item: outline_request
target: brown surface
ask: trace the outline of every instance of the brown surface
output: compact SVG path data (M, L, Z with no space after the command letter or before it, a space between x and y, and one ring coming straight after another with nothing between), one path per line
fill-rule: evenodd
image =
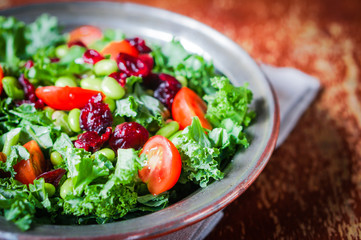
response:
M274 153L265 169L256 181L241 197L225 209L225 216L207 239L361 239L361 84L361 2L357 0L338 1L334 0L314 0L298 1L276 0L272 1L262 0L248 0L244 1L230 0L183 0L161 1L138 0L134 2L160 7L192 17L218 30L231 38L248 51L255 59L278 66L292 66L318 78L323 88L315 101L305 113L285 143ZM27 0L0 0L0 7L6 7L35 1Z

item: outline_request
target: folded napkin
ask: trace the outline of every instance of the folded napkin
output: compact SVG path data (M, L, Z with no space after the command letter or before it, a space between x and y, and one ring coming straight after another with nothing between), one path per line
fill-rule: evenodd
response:
M320 87L319 81L315 78L300 71L293 68L277 68L269 65L261 64L261 68L268 78L274 88L279 101L280 113L280 129L276 147L279 147L285 140L296 124L300 117L314 99Z
M281 68L270 66L271 65L260 64L261 68L273 86L279 101L280 113L280 129L276 147L281 145L295 126L300 117L314 99L320 87L319 81L315 78L308 75L298 70L291 68ZM223 217L223 212L221 211L204 220L186 228L162 237L156 239L161 240L185 240L189 239L196 240L202 240L208 235Z

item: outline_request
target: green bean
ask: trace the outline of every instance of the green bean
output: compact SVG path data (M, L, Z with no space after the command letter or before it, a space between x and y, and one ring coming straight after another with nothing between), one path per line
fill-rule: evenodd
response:
M18 81L15 77L10 76L6 76L5 78L4 76L2 80L3 88L8 97L13 98L11 99L16 99L21 100L19 99L24 99L24 92L20 85Z
M95 153L96 154L101 154L105 156L106 158L112 162L115 160L115 154L113 150L109 148L104 148L100 150Z
M52 119L52 114L53 114L55 110L52 108L48 106L47 106L43 108L43 112L44 111L46 116L50 119Z
M69 49L67 45L60 45L56 47L55 52L56 57L61 58L63 57L68 53Z
M81 112L80 109L75 108L71 110L68 115L68 124L72 131L75 132L81 132L80 123L80 116Z
M8 158L11 152L11 147L17 144L18 143L21 131L21 128L17 128L13 129L6 134L6 136L2 152L3 152Z
M95 90L97 91L101 91L101 87L102 79L97 78L93 77L86 77L88 78L83 78L80 83L80 86L85 89Z
M168 123L163 127L157 131L155 135L160 135L165 137L168 138L170 137L179 130L179 126L178 122L174 121L172 121Z
M68 124L68 115L63 111L55 111L52 115L52 120L54 120L54 124L57 126L60 126L62 130L63 131L69 135L71 135L72 131Z
M176 79L181 83L182 87L187 87L188 83L187 79L183 76L176 76Z
M114 78L110 77L105 77L102 82L101 87L102 90L105 95L110 98L115 99L115 100L120 99L125 95L125 91L124 89Z
M72 178L68 178L62 185L60 188L60 197L63 199L65 199L67 195L72 194L73 190L73 185Z
M67 86L72 87L77 87L77 85L74 77L68 76L62 76L58 78L55 82L55 86L63 87Z
M48 194L49 198L50 197L54 195L56 190L55 186L49 183L45 183L44 185L45 189Z
M111 59L104 59L98 62L94 65L94 71L97 76L105 76L117 71L118 69L118 67L116 61Z
M56 151L55 151L51 153L50 158L51 163L55 166L57 166L63 163L64 160L63 159L60 153Z
M114 113L115 107L116 109L116 104L114 100L114 99L107 97L105 97L103 101L104 103L108 104L108 106L112 113L113 111Z

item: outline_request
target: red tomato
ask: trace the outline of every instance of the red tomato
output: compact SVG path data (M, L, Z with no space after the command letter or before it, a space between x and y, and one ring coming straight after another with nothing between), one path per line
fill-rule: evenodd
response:
M212 128L211 124L205 119L205 114L207 110L207 106L205 102L193 91L186 87L183 87L176 95L173 102L172 107L172 113L173 119L179 123L181 129L183 129L191 124L193 117L197 116L199 119L203 128L211 130Z
M71 87L67 86L63 87L51 86L46 87L41 87L37 88L35 94L40 99L49 106L55 109L60 110L71 110L75 108L79 108L80 109L84 107L88 102L91 97L102 92L91 90L85 89L78 87Z
M2 84L3 74L3 70L0 64L0 95L2 93L3 85Z
M181 166L182 164L180 155L177 149L171 141L164 137L159 135L157 135L150 138L145 144L140 154L145 154L148 160L145 166L139 172L139 176L141 180L147 184L149 192L155 195L159 194L168 190L172 188L177 182L179 178L181 171Z
M117 60L116 59L119 53L125 53L134 57L137 57L139 54L138 50L127 41L125 40L121 40L123 41L114 41L105 46L101 52L101 53L103 56L107 55L111 55L111 59Z
M94 26L88 25L83 25L85 26L81 26L71 31L69 35L69 41L67 42L74 42L79 41L83 43L87 46L102 38L104 36L103 35L102 31L98 28Z
M46 164L44 156L39 146L36 141L32 140L24 145L24 147L28 150L30 154L30 158L26 160L22 160L15 165L13 167L17 174L15 175L15 179L24 184L31 184L36 178L38 176L44 172L46 167Z

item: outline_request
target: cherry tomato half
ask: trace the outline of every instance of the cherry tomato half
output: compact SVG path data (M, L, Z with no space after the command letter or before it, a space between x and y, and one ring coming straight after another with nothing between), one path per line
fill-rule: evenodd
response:
M15 179L24 184L31 184L36 178L38 176L44 172L46 168L46 164L44 156L39 146L36 141L32 140L31 141L25 144L24 146L28 151L30 154L30 158L26 160L22 160L17 163L13 167L17 174L15 175Z
M187 87L183 87L176 95L173 102L172 107L172 113L173 119L179 123L181 130L188 126L192 124L192 118L196 116L198 117L201 123L202 127L211 130L212 128L211 124L205 119L205 114L207 110L207 106L205 102L193 91Z
M37 88L35 94L40 99L49 106L57 110L71 110L75 108L79 108L80 109L84 107L88 102L91 97L102 92L91 90L85 89L78 87L71 87L67 86L63 87L51 86L46 87L41 87Z
M159 135L157 135L150 138L145 144L140 154L145 154L148 160L146 165L139 172L139 177L143 182L147 183L148 189L151 194L156 195L166 191L172 188L177 182L180 176L182 163L180 155L177 149L171 141L164 137Z
M123 41L114 41L105 46L101 52L101 53L103 56L110 55L112 60L113 58L115 61L119 53L125 53L134 57L137 57L139 54L138 50L127 41L125 40L121 40Z
M69 35L69 41L67 42L74 42L79 41L88 46L103 37L103 35L102 31L98 28L94 26L88 25L83 25L85 26L81 26L71 31Z

